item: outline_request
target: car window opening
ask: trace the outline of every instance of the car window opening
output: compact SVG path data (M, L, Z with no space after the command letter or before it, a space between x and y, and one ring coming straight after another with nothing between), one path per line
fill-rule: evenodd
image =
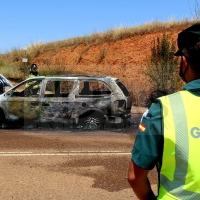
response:
M48 81L46 85L44 96L47 97L68 97L72 90L74 83L74 81L70 81L66 80L68 81Z
M111 94L111 92L109 88L108 89L107 85L99 81L82 81L80 82L79 91L79 95L90 95L94 96L99 95L107 95Z

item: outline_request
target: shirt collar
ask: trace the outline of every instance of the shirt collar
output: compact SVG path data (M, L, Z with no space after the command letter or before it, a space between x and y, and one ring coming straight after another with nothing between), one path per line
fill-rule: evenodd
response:
M182 89L183 90L188 90L186 91L193 90L200 90L200 79L196 79L198 80L194 80L186 84Z

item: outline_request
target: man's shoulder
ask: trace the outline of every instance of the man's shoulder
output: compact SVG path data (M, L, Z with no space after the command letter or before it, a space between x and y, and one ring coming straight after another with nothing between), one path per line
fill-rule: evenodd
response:
M159 102L161 103L159 104L161 104L171 98L175 98L181 94L182 93L189 92L186 90L182 90L171 94L169 94L165 96L160 97L156 100Z
M39 76L39 72L35 72L31 71L30 70L29 75L35 76Z
M161 103L159 99L155 99L157 100L153 103L152 104L148 110L148 113L147 111L146 116L150 116L148 115L152 116L155 116L159 114L161 110Z

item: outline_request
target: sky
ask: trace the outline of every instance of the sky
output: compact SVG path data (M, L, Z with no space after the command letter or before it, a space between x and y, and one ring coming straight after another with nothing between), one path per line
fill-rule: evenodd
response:
M146 23L156 21L168 21L172 19L175 21L183 20L187 18L191 20L194 13L196 0L117 0L0 0L0 53L6 53L16 48L19 49L23 49L33 44L52 42L76 37L87 36L97 32L105 32L108 30L123 27L133 27L145 24Z

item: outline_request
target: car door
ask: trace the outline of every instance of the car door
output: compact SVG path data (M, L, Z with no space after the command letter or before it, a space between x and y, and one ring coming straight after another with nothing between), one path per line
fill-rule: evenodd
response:
M106 115L110 113L111 103L111 93L112 93L110 89L104 82L97 80L80 80L78 91L78 93L75 97L75 101L77 105L76 107L78 107L79 115L80 115L91 110L98 111L103 113Z
M6 104L5 102L6 112L7 118L12 121L23 119L24 120L36 120L38 117L39 112L40 92L40 87L42 80L40 79L32 79L23 82L6 93L5 94ZM33 89L35 85L39 86L37 91Z
M75 81L69 80L55 79L57 80L46 80L45 86L41 101L40 117L40 121L43 122L54 122L65 123L68 121L72 107L73 102L71 96L72 89Z

